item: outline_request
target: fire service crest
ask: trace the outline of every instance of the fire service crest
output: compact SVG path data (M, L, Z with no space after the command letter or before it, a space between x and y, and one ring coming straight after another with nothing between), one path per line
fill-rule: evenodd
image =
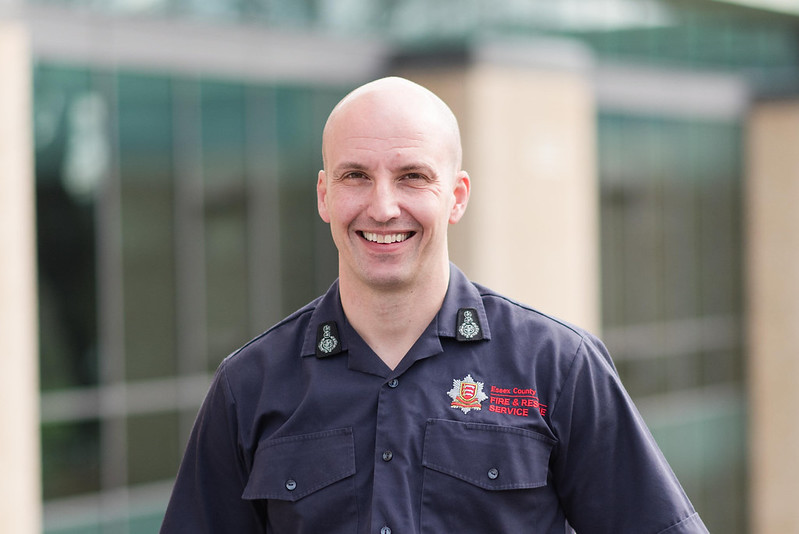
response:
M462 379L453 379L453 387L447 393L449 397L453 399L451 403L451 408L461 409L463 413L467 413L471 410L481 410L481 402L487 400L488 396L484 392L484 383L474 380L470 374Z

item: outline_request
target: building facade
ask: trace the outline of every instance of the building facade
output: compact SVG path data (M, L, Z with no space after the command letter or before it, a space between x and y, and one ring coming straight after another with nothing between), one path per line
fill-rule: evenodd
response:
M0 309L8 353L27 355L2 364L17 380L0 418L12 444L2 460L20 473L1 490L18 497L0 517L21 516L18 533L153 532L159 524L184 445L211 375L224 356L327 288L336 274L336 255L327 229L316 214L314 190L323 122L338 98L367 79L399 73L426 85L450 103L459 119L474 195L467 216L452 232L452 258L473 278L548 312L598 332L608 344L626 385L711 532L791 532L799 529L792 512L799 472L790 444L799 445L795 388L799 355L789 339L798 313L797 222L790 207L799 180L792 154L799 74L799 19L796 14L701 2L541 2L473 3L375 2L8 2L0 4L0 110L0 143L1 225L4 258L0 283L17 289Z

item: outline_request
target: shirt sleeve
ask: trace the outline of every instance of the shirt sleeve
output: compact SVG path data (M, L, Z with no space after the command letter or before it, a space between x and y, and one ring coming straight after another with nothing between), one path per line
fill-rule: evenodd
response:
M224 362L217 372L195 422L177 477L160 532L164 534L189 533L244 533L264 531L263 519L255 505L251 501L243 500L242 495L248 479L248 471L239 446L236 404L226 377Z
M626 533L647 534L681 534L708 533L706 528L697 514L619 379L606 349L599 341L586 338L580 346L565 380L556 404L551 411L551 421L559 442L554 453L552 467L553 482L570 524L580 534Z

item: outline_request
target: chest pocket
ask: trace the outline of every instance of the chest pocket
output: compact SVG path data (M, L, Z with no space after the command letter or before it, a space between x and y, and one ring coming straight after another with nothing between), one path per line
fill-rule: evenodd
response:
M529 531L530 525L539 524L559 508L555 494L548 486L549 457L556 440L539 433L515 427L432 419L428 421L425 432L423 459L424 475L421 521L422 533L439 533L458 527L463 531L474 531L478 526L481 531L496 533Z
M355 464L355 455L352 429L346 428L261 441L256 451L250 476L242 496L244 500L259 501L259 506L266 510L268 531L305 533L310 532L353 533L357 527L357 509L354 484Z

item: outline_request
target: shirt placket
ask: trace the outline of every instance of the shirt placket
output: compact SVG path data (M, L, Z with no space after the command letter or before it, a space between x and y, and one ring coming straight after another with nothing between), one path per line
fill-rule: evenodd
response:
M422 473L421 457L425 422L433 413L429 404L429 381L434 379L421 369L427 366L421 361L441 353L442 347L434 320L397 369L385 379L378 396L375 431L374 478L370 534L409 534L417 532Z
M372 522L370 534L396 534L413 532L411 510L403 508L402 503L409 503L410 482L408 478L412 472L409 455L411 446L407 429L402 428L398 423L403 418L400 412L403 399L403 376L391 378L384 382L379 393L376 420L374 463L374 480L372 506Z

